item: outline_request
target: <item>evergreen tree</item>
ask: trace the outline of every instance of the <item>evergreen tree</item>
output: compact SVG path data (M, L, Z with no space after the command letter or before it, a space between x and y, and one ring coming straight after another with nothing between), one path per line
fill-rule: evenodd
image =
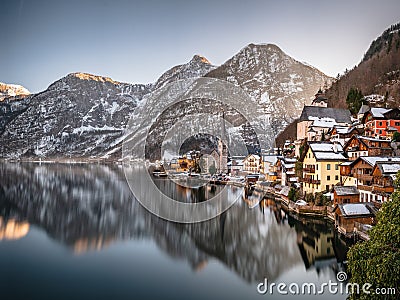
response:
M348 107L348 108L353 115L357 114L359 110L361 107L365 102L363 99L363 95L361 91L356 88L351 87L349 91L346 99L346 103Z
M359 243L351 247L348 253L348 269L351 275L351 282L357 283L361 286L366 283L373 285L370 287L371 294L354 294L350 297L354 299L398 299L400 280L400 194L399 183L400 173L399 171L395 182L396 190L391 197L391 201L385 202L382 207L377 216L378 223L370 232L370 241ZM382 298L382 295L373 294L376 288L396 288L397 295L386 295Z

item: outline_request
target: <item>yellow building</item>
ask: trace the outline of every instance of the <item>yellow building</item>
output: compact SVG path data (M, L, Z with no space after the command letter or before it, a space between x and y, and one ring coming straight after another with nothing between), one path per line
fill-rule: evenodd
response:
M303 192L310 193L323 192L331 190L334 186L340 182L340 164L347 160L344 154L342 146L339 143L335 144L328 142L314 142L310 143L303 162L303 184L302 182Z

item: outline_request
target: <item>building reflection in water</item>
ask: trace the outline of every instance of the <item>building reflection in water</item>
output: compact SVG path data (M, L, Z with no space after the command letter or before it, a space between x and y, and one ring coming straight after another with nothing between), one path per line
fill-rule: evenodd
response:
M172 257L186 261L196 272L206 267L209 259L217 259L247 282L259 282L266 278L273 280L296 266L304 264L307 268L326 258L334 258L337 251L332 243L332 234L326 231L326 225L304 224L287 216L272 198L261 201L259 207L250 209L244 201L239 201L223 214L209 221L193 224L180 224L166 221L153 215L146 210L134 199L126 181L121 167L117 165L66 165L52 164L46 165L2 163L0 167L0 215L7 216L8 220L27 220L20 228L21 232L26 234L30 228L28 222L44 230L50 237L79 254L89 250L99 250L113 243L128 240L139 240L146 239L154 241L159 248ZM183 201L203 201L218 193L218 187L209 186L192 190L178 186L165 180L159 180L158 185L171 195Z
M20 239L28 234L29 230L30 227L28 222L24 221L18 221L14 219L8 219L8 220L1 216L0 217L0 241L3 240L16 240Z

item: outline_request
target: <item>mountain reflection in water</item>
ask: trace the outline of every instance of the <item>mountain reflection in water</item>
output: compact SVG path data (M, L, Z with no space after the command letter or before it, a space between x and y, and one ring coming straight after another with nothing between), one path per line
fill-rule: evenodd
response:
M93 250L100 250L108 245L122 241L148 239L154 241L162 251L173 257L187 262L194 271L207 267L207 261L214 259L218 260L245 281L254 284L266 278L274 280L297 266L328 271L333 280L338 269L338 261L344 261L346 254L346 248L336 237L331 227L323 221L300 221L286 215L272 199L263 200L256 208L250 209L244 201L240 200L220 216L205 222L194 224L180 224L166 221L155 216L143 208L134 198L125 179L122 167L117 165L93 165L31 164L1 163L0 168L0 234L6 231L7 221L16 224L23 224L24 234L15 234L18 239L26 234L30 224L40 228L60 244L64 245L78 254ZM195 191L180 187L164 179L157 179L162 181L161 185L171 193L179 197L206 199L218 192L219 187L206 187Z

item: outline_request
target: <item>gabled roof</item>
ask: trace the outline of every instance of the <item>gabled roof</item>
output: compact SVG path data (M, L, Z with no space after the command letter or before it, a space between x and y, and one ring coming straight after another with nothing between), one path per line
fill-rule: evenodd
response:
M363 104L358 112L358 114L364 114L369 111L370 111L370 107L367 105Z
M345 109L331 108L315 106L304 106L299 121L307 121L312 120L313 117L324 118L331 118L335 119L336 122L341 123L347 123L351 124L351 115L349 110Z
M370 110L371 113L374 118L384 118L384 114L390 111L391 109L382 108L372 107Z
M357 131L359 130L355 127L339 126L334 126L333 130L336 130L336 133L339 134L348 134L355 130Z
M383 142L389 142L390 144L390 140L381 139L369 137L357 135L353 135L345 144L343 148L346 149L347 149L351 142L355 139L356 139L366 147L371 148L365 141Z
M347 158L344 153L343 150L342 146L338 143L334 144L330 142L313 142L308 144L312 152L316 159L317 160L336 160L334 161L343 160L347 160Z
M376 210L374 207L372 203L363 203L359 202L361 203L355 203L339 204L337 205L339 208L341 212L344 217L356 217L361 216L366 217L371 216L375 216L376 212Z
M400 171L400 162L377 162L375 168L374 166L374 170L377 168L379 168L383 176L388 176L392 175L397 174L398 171Z
M329 142L317 142L313 143L308 144L313 152L319 151L317 152L334 152L334 144ZM343 150L341 144L337 143L336 146L337 147L336 152L342 152Z
M338 196L355 195L359 195L359 192L356 186L334 186L334 190Z
M400 157L384 157L370 156L366 156L364 157L360 157L357 159L355 160L362 160L369 164L372 168L378 162L388 162L390 161L400 163Z

